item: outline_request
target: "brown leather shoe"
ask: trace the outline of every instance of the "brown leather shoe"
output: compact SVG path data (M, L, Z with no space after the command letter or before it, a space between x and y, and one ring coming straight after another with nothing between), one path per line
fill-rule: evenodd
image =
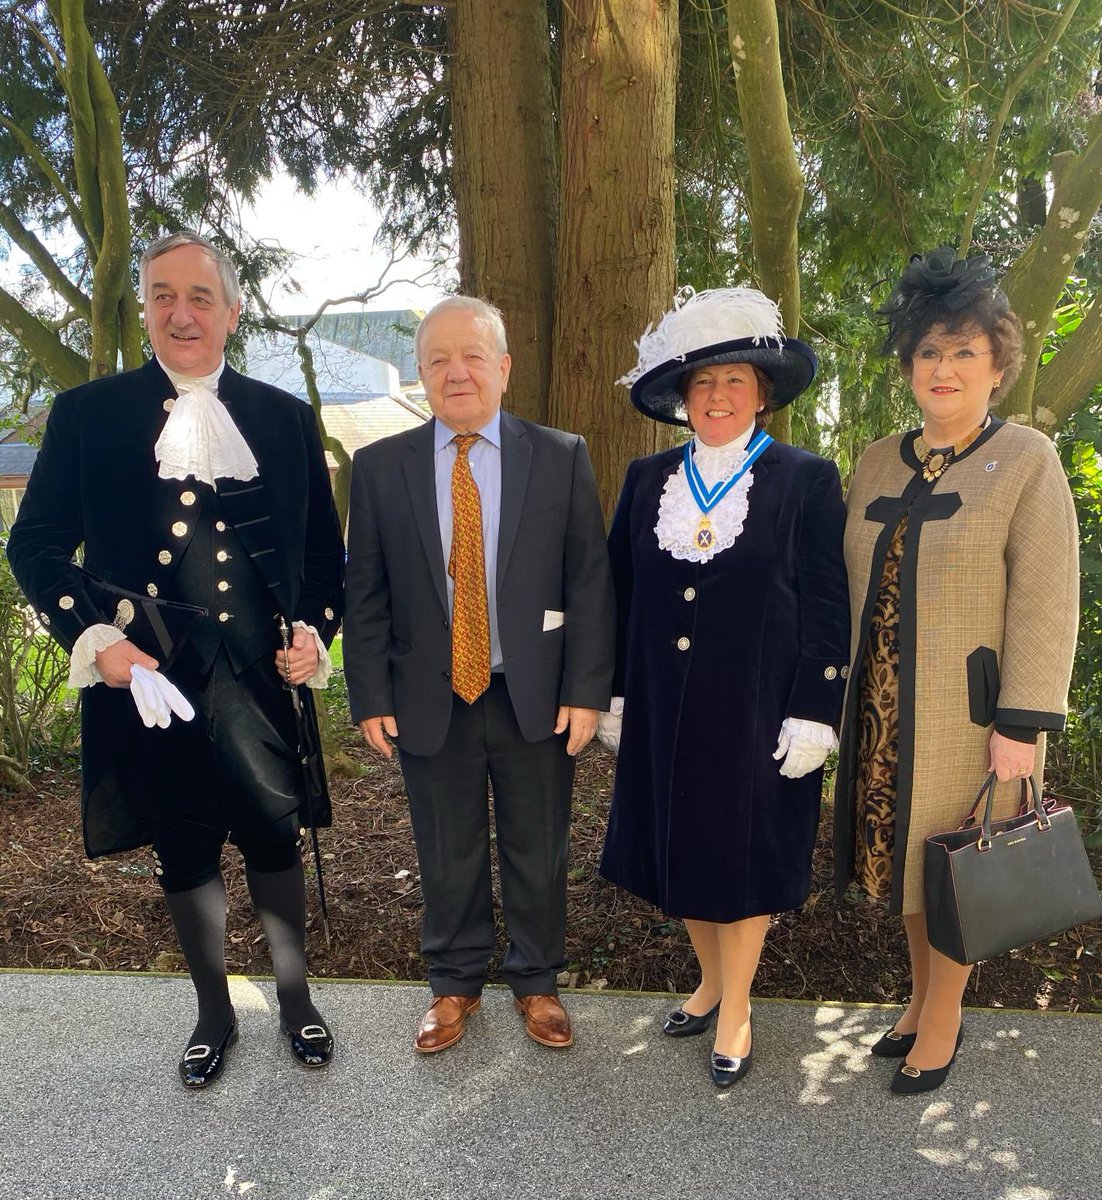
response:
M556 995L533 995L513 998L516 1011L524 1015L527 1035L540 1044L554 1048L564 1048L572 1045L573 1039L570 1019Z
M481 996L436 996L420 1022L414 1041L414 1049L421 1053L433 1053L450 1047L463 1036L465 1017L480 1010Z

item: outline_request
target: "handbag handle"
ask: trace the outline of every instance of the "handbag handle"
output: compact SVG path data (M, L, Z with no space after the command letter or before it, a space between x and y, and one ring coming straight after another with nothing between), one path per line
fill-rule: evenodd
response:
M995 787L998 778L995 772L990 772L960 828L966 828L974 824L980 802L987 796L981 823L981 835L977 843L977 849L982 852L990 849L992 844L992 823ZM1051 820L1044 806L1035 776L1031 775L1020 780L1021 796L1018 813L1023 816L1032 809L1039 830L1046 833L1051 826ZM1032 793L1032 805L1030 805L1027 790L1027 781Z

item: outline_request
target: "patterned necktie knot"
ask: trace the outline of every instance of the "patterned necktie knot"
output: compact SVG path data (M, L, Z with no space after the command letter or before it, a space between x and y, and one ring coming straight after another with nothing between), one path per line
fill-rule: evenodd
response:
M480 438L480 434L457 434L454 438L457 454L452 473L453 536L448 570L454 581L452 633L452 675L453 691L469 704L484 693L490 682L490 640L480 495L470 468L469 449Z

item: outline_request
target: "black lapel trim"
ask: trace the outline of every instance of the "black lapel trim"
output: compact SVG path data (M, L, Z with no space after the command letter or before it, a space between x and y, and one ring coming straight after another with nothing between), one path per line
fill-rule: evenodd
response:
M835 799L836 860L835 865L835 888L840 894L853 878L857 814L854 807L854 765L856 761L861 678L871 623L889 543L905 513L909 517L900 569L899 747L896 786L896 828L889 913L901 912L907 849L905 831L909 828L914 762L917 561L922 529L925 522L951 519L963 506L958 492L936 493L922 477L912 448L917 432L905 434L899 450L903 461L915 472L898 497L878 496L865 507L864 519L884 526L876 540L860 626L862 634L850 667L852 681L847 696ZM990 426L969 450L990 436Z

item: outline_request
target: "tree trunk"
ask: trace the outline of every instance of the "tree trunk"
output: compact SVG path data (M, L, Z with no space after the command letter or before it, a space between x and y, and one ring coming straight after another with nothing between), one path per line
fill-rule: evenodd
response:
M453 182L460 232L460 286L463 293L483 297L503 310L513 362L506 407L517 416L546 423L551 366L556 204L549 33L545 0L456 0L452 15L454 54L452 69Z
M137 365L141 357L141 334L137 307L130 278L131 230L119 110L86 24L83 0L60 0L56 9L66 56L63 81L72 119L74 156L80 201L94 249L92 278L90 374L91 378L115 373L121 351L126 366Z
M679 48L677 0L573 0L563 7L561 104L562 150L557 283L550 414L552 425L582 433L587 439L606 513L612 511L628 461L671 444L668 429L634 412L626 391L613 382L636 362L635 340L671 305L674 287L673 155L675 96Z
M755 259L762 291L779 304L787 336L799 335L801 303L797 226L804 195L804 182L795 151L781 66L778 18L774 0L727 0L728 33L743 133L747 148L750 170L751 224ZM782 410L772 418L770 433L780 440L790 441L791 424L789 411Z
M1102 112L1094 117L1088 129L1088 139L1081 153L1066 152L1053 157L1054 189L1046 223L1010 270L1003 285L1025 328L1024 363L1021 375L1000 406L1001 415L1026 424L1034 424L1050 433L1072 411L1068 399L1047 386L1047 379L1057 374L1053 368L1067 355L1081 356L1090 371L1076 382L1080 402L1102 378L1102 365L1086 343L1093 337L1096 344L1095 321L1086 321L1068 338L1045 371L1044 414L1037 413L1034 392L1038 379L1040 353L1058 301L1084 245L1092 220L1102 205Z

